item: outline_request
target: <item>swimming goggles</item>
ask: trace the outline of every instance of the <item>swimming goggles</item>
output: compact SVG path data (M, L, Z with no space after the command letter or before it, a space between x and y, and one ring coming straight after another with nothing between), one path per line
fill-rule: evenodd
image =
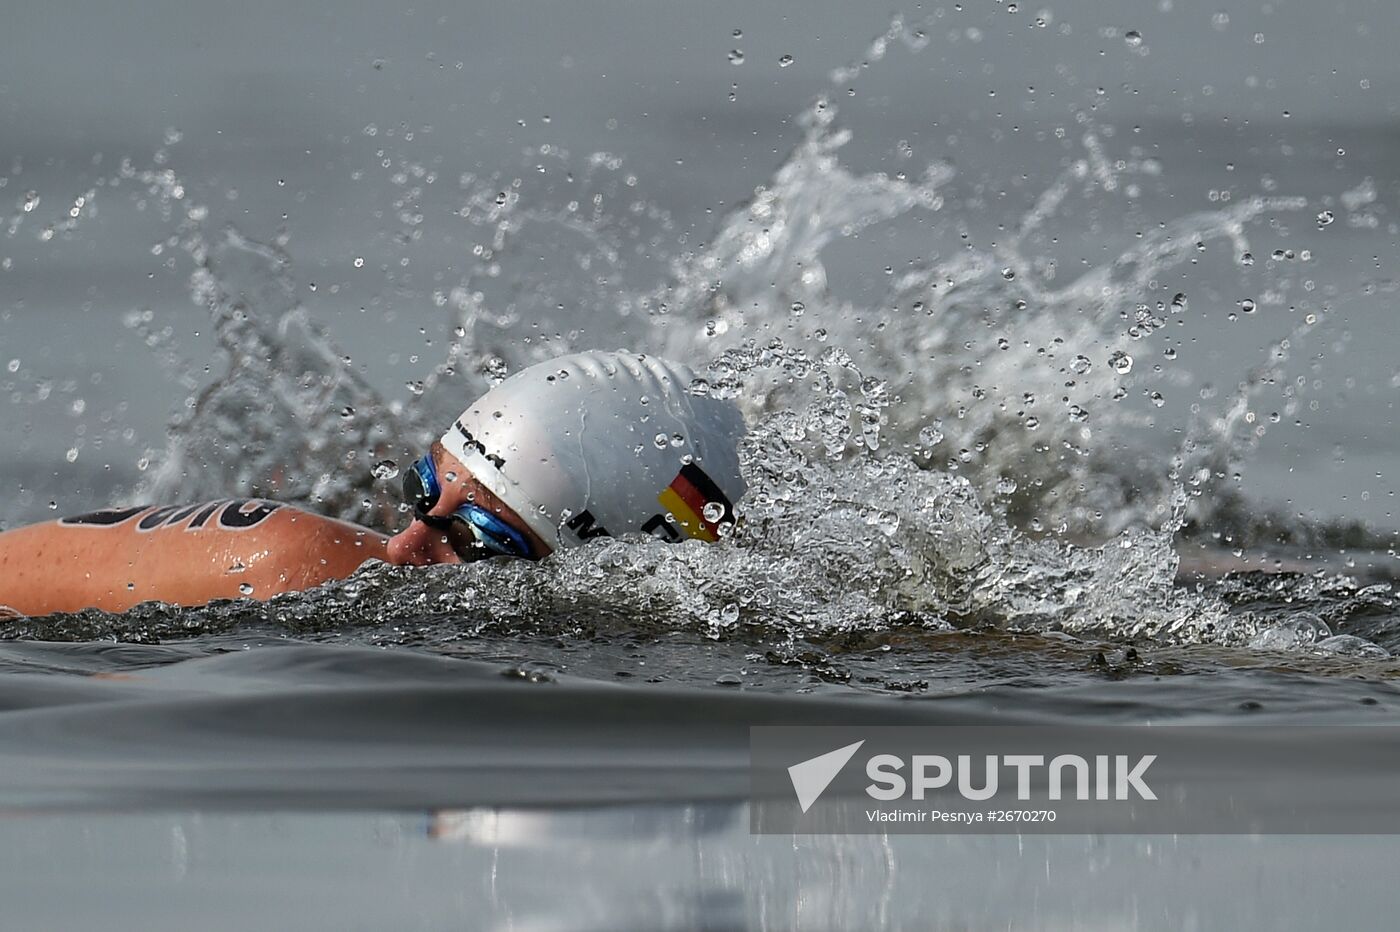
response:
M455 552L465 560L481 559L480 549L484 548L496 554L528 558L532 556L530 544L523 534L486 508L473 502L466 502L447 517L429 514L441 497L441 488L431 454L419 458L404 474L402 489L405 502L413 508L415 518L434 529L444 532Z

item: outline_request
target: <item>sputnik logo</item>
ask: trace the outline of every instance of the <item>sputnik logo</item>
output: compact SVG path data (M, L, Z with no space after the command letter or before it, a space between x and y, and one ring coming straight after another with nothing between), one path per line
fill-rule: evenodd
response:
M788 770L801 810L805 814L866 741L862 740L790 766Z

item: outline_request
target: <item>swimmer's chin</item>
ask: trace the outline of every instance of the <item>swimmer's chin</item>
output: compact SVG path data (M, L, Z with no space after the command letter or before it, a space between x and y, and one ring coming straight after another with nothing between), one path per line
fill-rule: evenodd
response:
M387 543L384 556L385 562L397 566L427 566L445 564L461 564L487 558L493 555L487 548L474 548L465 555L460 554L436 533L415 522L391 538Z
M426 554L420 551L414 551L397 554L390 553L382 562L392 566L415 567L424 567L442 565L464 565L497 557L501 555L484 548L474 549L465 555L452 551L442 554Z
M406 563L400 565L421 566L452 565L461 565L477 562L501 556L483 547L473 549L464 555L455 551L443 555L426 558L419 562Z

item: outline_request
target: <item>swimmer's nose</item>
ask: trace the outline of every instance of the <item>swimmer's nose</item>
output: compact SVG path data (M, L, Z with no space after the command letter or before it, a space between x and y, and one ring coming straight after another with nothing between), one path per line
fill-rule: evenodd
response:
M390 539L387 545L387 562L394 565L410 565L419 566L440 563L458 563L462 562L441 531L432 528L420 521L414 520L402 531Z

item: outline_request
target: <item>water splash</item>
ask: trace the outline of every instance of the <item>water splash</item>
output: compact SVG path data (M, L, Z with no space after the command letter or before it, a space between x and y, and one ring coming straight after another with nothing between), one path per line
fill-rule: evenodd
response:
M306 504L361 523L385 524L395 509L385 485L374 486L373 466L396 443L410 443L423 432L416 421L396 406L382 402L299 303L289 275L290 258L277 247L253 242L231 227L210 238L204 230L208 211L198 204L185 204L177 230L180 246L191 261L190 290L192 301L209 313L224 371L190 399L171 423L166 450L148 453L157 463L133 497L156 501L218 498L231 489ZM184 202L184 189L172 170L125 173L167 204ZM171 348L166 360L189 381L190 364L177 364L178 353ZM148 319L139 314L129 322L138 329L148 328Z
M959 211L952 167L937 161L910 176L854 172L840 158L851 137L825 95L798 116L803 139L751 199L723 219L706 247L692 252L657 239L675 225L635 191L638 182L621 156L598 152L579 159L550 144L527 151L522 171L459 178L457 217L477 239L431 294L448 336L443 359L412 377L412 404L389 401L358 375L297 299L286 243L258 244L229 228L215 234L172 170L124 171L167 212L191 268L191 297L213 320L223 372L189 399L139 496L158 499L243 494L282 498L383 528L396 523L386 463L419 446L469 398L511 371L555 354L613 343L702 363L695 390L738 399L755 425L743 455L751 490L731 544L709 548L614 541L557 556L543 565L490 563L415 573L374 566L345 584L279 600L267 610L280 619L358 618L383 623L414 614L465 615L502 627L550 615L609 616L726 639L756 630L794 650L800 640L908 627L937 632L981 626L1178 643L1248 644L1279 623L1275 615L1240 610L1220 594L1177 587L1173 538L1189 519L1208 525L1224 479L1259 436L1250 399L1277 376L1315 318L1275 346L1226 403L1203 411L1173 459L1137 451L1132 434L1151 418L1125 400L1154 393L1163 378L1132 362L1186 303L1161 292L1161 274L1220 242L1234 256L1251 254L1250 227L1307 205L1301 198L1257 197L1159 224L1113 258L1065 282L1042 242L1073 199L1105 204L1163 168L1151 159L1115 159L1090 119L1081 120L1081 151L997 245L940 255L931 240L923 262L893 275L881 296L861 306L834 295L824 254L835 242L913 214L943 219ZM422 241L428 170L410 165L394 172L395 248L406 254ZM901 45L918 52L927 39L898 20L871 48L870 63ZM546 250L561 257L543 278L528 258ZM839 85L854 80L864 65L832 74Z

